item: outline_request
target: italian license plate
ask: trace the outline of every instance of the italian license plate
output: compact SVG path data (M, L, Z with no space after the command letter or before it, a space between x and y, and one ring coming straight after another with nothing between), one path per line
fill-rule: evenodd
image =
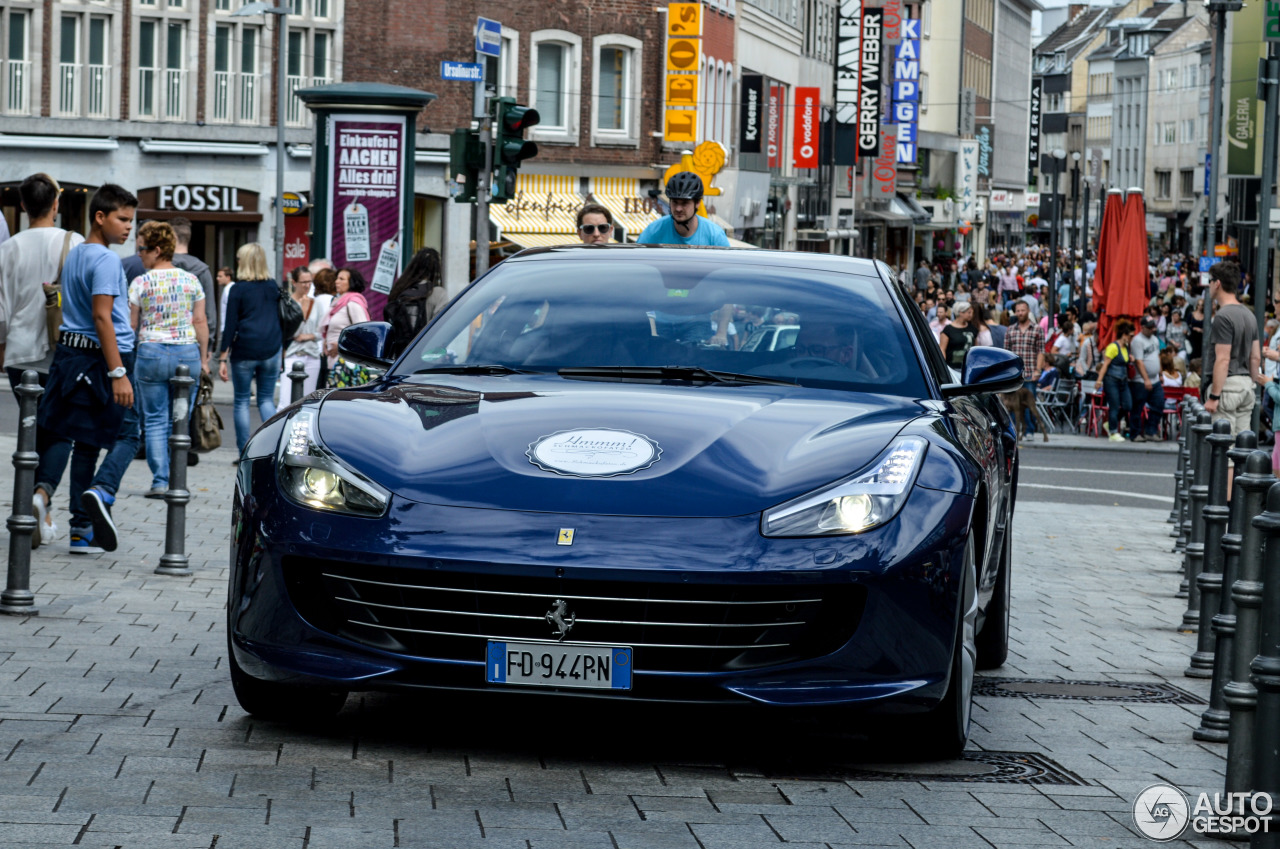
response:
M631 690L632 670L632 648L553 643L529 643L488 641L486 679L490 683L619 690Z

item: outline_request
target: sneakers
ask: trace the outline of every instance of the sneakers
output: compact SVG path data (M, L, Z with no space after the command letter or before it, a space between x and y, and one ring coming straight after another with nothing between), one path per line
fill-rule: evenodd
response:
M88 513L93 525L92 540L104 550L108 552L116 550L118 545L117 532L111 514L111 506L116 498L99 487L91 487L81 495L81 505Z
M31 538L32 549L36 549L42 544L49 544L56 538L58 530L56 523L52 519L51 510L38 489L33 495L32 515L36 518L37 524Z
M146 493L145 497L151 499L163 499L167 491L167 487L159 486L154 486Z
M1148 441L1148 437L1144 436L1144 435L1140 433L1135 435L1132 441L1136 443L1140 442L1144 442Z
M1109 437L1112 435L1110 427L1108 422L1102 422L1102 428L1104 435Z
M1109 436L1109 441L1114 442L1124 442L1126 441L1124 436L1118 433L1114 433Z
M72 530L70 537L69 553L74 554L95 554L104 553L104 549L93 544L93 535L92 531L86 532L81 532Z

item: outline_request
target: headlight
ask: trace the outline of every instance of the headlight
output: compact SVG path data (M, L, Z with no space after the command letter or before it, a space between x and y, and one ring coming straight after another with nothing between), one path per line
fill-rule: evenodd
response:
M761 531L763 535L773 537L801 537L860 533L883 524L895 515L905 501L916 478L928 444L922 437L910 436L898 439L864 471L849 479L765 511L762 516Z
M315 422L316 412L312 409L303 409L291 414L282 436L277 462L280 484L289 497L309 507L367 516L381 516L385 511L389 498L389 492L366 477L347 467L317 439Z

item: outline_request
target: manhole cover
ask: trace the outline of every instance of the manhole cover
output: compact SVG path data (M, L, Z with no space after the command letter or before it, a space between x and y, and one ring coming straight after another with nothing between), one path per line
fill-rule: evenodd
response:
M779 779L822 781L914 781L1039 784L1089 786L1086 781L1043 755L1024 752L967 751L958 760L935 762L913 762L893 764L851 763L829 763L818 766L766 769L761 771L734 769L734 775Z
M1205 700L1191 693L1166 683L1150 682L1071 681L1058 679L1027 679L979 677L975 681L974 692L975 696L1000 697L1026 697L1051 699L1176 704L1206 704Z

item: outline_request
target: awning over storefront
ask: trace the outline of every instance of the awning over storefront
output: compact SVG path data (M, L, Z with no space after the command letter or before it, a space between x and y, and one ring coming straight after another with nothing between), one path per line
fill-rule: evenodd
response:
M931 214L926 210L912 196L902 193L897 193L890 203L890 210L896 213L907 216L917 225L926 224L930 222L932 218Z
M489 209L490 220L502 229L504 236L515 239L516 234L562 234L570 237L569 241L576 239L576 214L585 201L577 192L577 178L557 175L532 175L518 174L515 196L503 204L490 204Z
M560 233L508 233L504 231L502 235L502 240L525 248L580 244L580 240L575 233L566 234Z
M588 192L595 201L609 209L615 222L625 227L629 239L634 240L650 222L657 220L660 216L655 206L647 196L642 196L639 187L639 180L631 178L595 177L589 179Z

